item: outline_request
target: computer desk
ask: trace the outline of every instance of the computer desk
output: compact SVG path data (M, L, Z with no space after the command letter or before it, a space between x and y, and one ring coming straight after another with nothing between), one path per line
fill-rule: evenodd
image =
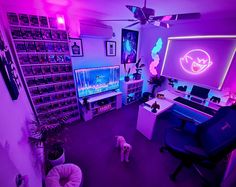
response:
M212 117L212 116L208 114L191 107L185 105L175 101L176 98L182 96L181 93L176 93L178 92L165 90L158 93L160 94L164 94L165 99L154 98L139 106L139 109L137 123L137 130L139 131L146 137L150 140L152 139L154 128L158 121L158 116L164 112L170 109L175 112L181 115L191 119L197 124L201 123L207 120ZM156 113L151 112L151 108L152 104L156 101L160 106L160 110L159 108ZM215 107L213 109L217 110L221 107Z

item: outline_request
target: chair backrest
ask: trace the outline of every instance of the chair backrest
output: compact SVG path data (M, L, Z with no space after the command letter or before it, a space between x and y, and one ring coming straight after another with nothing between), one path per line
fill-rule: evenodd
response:
M209 156L216 157L223 153L224 155L231 151L236 144L236 110L233 109L229 107L223 107L223 108L219 110L217 114L211 119L201 125L200 129L199 134L200 141L204 149L208 154Z

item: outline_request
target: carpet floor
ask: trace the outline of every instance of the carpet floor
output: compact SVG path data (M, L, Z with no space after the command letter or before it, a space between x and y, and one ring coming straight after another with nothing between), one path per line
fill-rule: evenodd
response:
M204 186L200 178L192 168L183 168L182 172L178 175L177 179L174 183L169 179L169 175L176 167L181 162L167 152L161 154L159 150L163 142L163 135L166 128L170 128L179 123L179 121L169 112L164 113L158 120L155 131L153 141L149 140L136 130L136 127L139 103L135 103L127 106L123 106L121 109L108 112L101 115L89 121L70 126L67 132L68 139L65 146L66 162L76 164L82 169L83 175L83 187L193 187ZM121 135L125 137L127 142L132 145L132 151L129 163L123 162L120 161L120 152L115 146L115 135ZM222 165L212 171L204 171L203 173L207 175L213 186L218 186L223 175L224 169Z

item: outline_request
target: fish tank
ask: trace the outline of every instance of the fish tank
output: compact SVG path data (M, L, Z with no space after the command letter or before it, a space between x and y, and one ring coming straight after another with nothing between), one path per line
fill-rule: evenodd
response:
M118 89L119 87L120 72L120 68L117 64L117 66L98 67L88 68L83 68L74 70L74 71L77 93L80 98L109 91Z

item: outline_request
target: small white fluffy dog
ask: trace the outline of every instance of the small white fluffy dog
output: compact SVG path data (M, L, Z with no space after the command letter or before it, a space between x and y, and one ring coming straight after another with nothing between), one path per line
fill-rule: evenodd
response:
M121 150L121 161L122 163L125 159L126 162L129 162L129 155L132 148L132 146L126 142L125 138L122 136L116 136L117 140L116 147L120 148Z

